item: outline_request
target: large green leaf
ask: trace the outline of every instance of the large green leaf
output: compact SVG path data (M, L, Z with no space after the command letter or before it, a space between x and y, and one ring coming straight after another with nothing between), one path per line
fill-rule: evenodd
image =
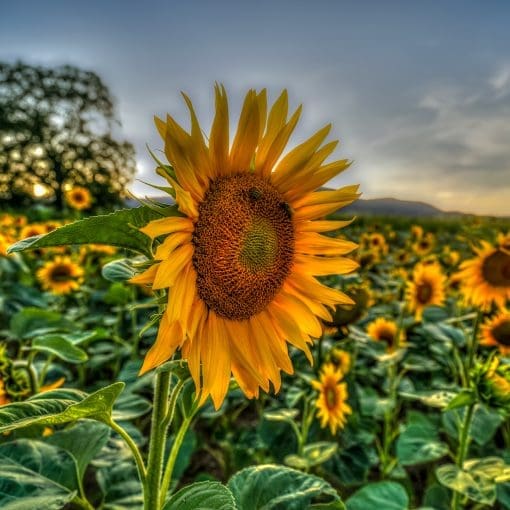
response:
M143 500L142 489L134 463L131 459L127 462L117 462L106 467L98 470L97 479L104 498L104 503L102 507L105 510L140 510L143 506Z
M48 335L40 336L32 341L32 350L49 353L67 362L76 364L87 361L88 357L86 352L72 343L63 336L56 334L50 334Z
M0 408L0 433L36 424L43 425L53 425L67 423L87 418L108 422L110 418L113 404L125 385L121 382L117 382L88 395L82 392L74 390L53 390L34 396L26 401L5 405Z
M393 482L379 482L366 485L347 500L346 504L347 510L408 510L409 499L405 490L400 484Z
M275 465L261 465L243 469L232 477L227 485L233 494L238 508L245 510L308 510L313 503L321 504L320 509L343 509L344 507L335 489L327 482L319 477L298 471L287 467Z
M98 453L107 442L110 435L110 428L106 425L102 423L88 420L83 420L68 428L60 430L45 438L44 442L61 448L70 454L76 462L79 478L83 479L86 468L90 462Z
M315 443L312 443L305 446L301 455L293 454L286 456L284 462L290 466L299 469L309 469L309 468L323 463L330 459L338 451L338 444L331 442L319 442Z
M205 481L192 484L185 487L172 496L164 505L163 510L237 510L237 508L232 494L228 488L218 482Z
M414 465L428 462L439 459L448 453L448 445L438 440L437 430L433 423L425 416L422 413L410 412L407 423L402 433L400 434L396 444L396 451L398 459L402 465Z
M119 210L106 215L94 216L65 225L45 235L32 237L19 241L10 247L9 252L19 252L25 250L66 245L93 244L104 244L132 250L141 253L150 253L150 238L143 234L138 229L153 220L164 217L159 213L146 206L136 208ZM164 209L167 216L178 214L176 206L170 206Z
M58 510L74 498L78 486L76 465L70 454L59 448L37 441L21 439L0 446L0 507L4 510L19 510L31 508L45 510Z
M59 331L69 331L73 327L71 323L65 320L60 313L48 310L30 307L27 307L15 314L10 321L10 330L13 336L20 339L33 338L44 333Z

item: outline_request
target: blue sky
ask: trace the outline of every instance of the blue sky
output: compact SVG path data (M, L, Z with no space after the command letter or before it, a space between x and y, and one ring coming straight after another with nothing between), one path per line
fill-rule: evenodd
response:
M510 3L505 1L479 2L467 1L422 2L414 1L226 1L107 1L67 2L53 1L4 2L0 19L0 60L22 59L30 63L51 65L70 63L98 72L114 94L124 137L136 144L140 179L158 183L144 145L161 148L151 117L168 112L186 124L186 111L179 93L182 89L191 96L207 131L212 117L213 82L223 82L229 92L232 112L236 115L247 87L266 87L273 100L282 88L288 88L292 105L304 104L304 114L293 141L298 142L326 123L333 122L333 136L342 142L334 155L354 159L353 167L332 184L360 183L365 198L386 197L426 201L447 210L510 215ZM140 183L133 184L133 191L142 195L151 191Z

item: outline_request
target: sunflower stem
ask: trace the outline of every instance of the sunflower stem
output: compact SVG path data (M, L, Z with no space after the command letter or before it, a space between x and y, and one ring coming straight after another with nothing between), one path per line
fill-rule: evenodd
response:
M462 470L467 453L469 444L469 433L476 402L469 405L464 417L463 422L461 426L460 433L459 448L457 453L456 462L457 466ZM455 490L452 500L452 510L459 510L460 504L461 493Z
M147 481L144 492L144 510L160 510L161 479L166 436L168 427L168 423L165 419L168 413L171 372L167 371L161 371L156 374L152 420L149 447L147 470Z
M476 402L472 402L467 409L459 431L459 446L456 458L456 464L461 471L468 452L469 442L469 435ZM473 326L473 330L471 340L468 347L468 356L467 363L465 367L466 380L466 384L469 385L469 375L473 365L478 345L478 332L482 317L482 311L479 309L476 314ZM459 510L461 494L455 490L452 500L451 505L452 510Z

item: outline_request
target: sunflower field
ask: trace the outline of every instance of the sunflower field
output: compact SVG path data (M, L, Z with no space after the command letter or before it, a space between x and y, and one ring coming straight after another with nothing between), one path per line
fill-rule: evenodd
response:
M359 197L357 185L331 190L326 183L349 166L348 160L325 162L337 145L326 141L329 125L293 149L285 149L302 108L289 115L286 91L269 108L264 91L247 93L234 138L230 137L226 90L215 87L215 117L206 140L188 97L183 96L192 116L190 133L169 116L156 120L165 154L153 154L157 171L168 182L157 191L171 196L171 202L142 199L139 205L94 216L87 213L95 198L85 186L67 190L65 214L57 214L49 207L0 212L0 509L5 510L41 509L164 510L409 510L510 509L510 222L500 219L462 216L433 219L361 216L354 218L341 210Z

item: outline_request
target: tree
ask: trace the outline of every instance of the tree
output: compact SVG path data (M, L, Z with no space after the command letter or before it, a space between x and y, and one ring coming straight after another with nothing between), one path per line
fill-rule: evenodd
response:
M34 67L21 62L12 64L0 62L0 202L16 207L31 205L38 194L47 193L59 210L63 209L65 189L75 185L83 186L89 189L93 197L95 207L110 207L122 201L125 196L127 187L135 172L134 148L130 143L113 139L112 128L120 124L115 117L113 101L108 88L95 73L70 66L63 66L55 68Z

